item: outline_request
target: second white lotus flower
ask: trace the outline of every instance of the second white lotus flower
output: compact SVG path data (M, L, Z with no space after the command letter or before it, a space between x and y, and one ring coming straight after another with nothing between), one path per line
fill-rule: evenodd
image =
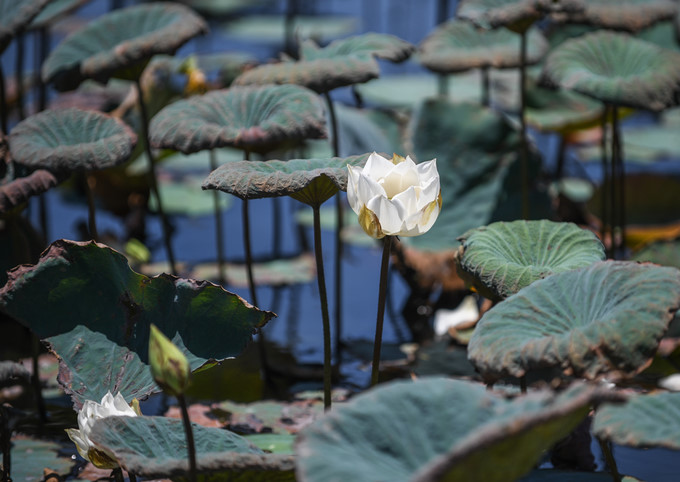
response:
M353 210L359 217L359 223L367 234L378 239L388 235L415 236L425 233L431 228L439 214L442 203L440 180L435 159L417 165L409 156L405 158L395 154L391 160L373 152L363 168L348 166L349 173L347 189L348 200Z
M90 400L85 401L82 408L78 414L78 421L79 429L67 429L66 431L69 437L75 444L78 451L82 457L90 461L98 468L116 468L118 465L112 455L106 453L94 446L89 437L93 426L96 420L111 416L138 416L137 412L129 406L120 392L115 397L108 391L100 403Z

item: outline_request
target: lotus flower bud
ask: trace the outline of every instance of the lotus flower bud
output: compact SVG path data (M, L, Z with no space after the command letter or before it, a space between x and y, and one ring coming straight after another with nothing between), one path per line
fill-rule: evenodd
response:
M157 384L167 393L173 396L177 396L183 394L190 382L191 370L187 358L172 341L168 338L152 323L150 327L149 350L149 359L152 375Z
M405 158L395 154L391 160L383 157L374 152L369 157L363 168L348 166L349 172L347 190L348 200L353 210L359 217L359 222L366 233L375 238L379 239L387 235L415 236L425 233L431 228L439 214L442 203L439 175L436 168L436 160L427 161L416 165L410 157Z

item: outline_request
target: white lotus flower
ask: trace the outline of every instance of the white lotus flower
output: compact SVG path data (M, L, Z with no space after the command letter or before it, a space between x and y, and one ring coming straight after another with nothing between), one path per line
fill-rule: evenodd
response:
M379 239L387 235L415 236L425 233L432 227L441 209L442 201L439 175L437 171L435 159L416 165L410 157L404 158L395 154L391 160L383 157L374 152L369 157L363 168L348 166L349 172L347 190L348 200L353 210L359 217L359 222L366 233L375 238Z
M89 438L94 422L99 419L111 416L136 416L138 415L133 408L129 406L120 392L114 397L110 391L102 398L101 403L89 400L85 401L82 408L78 414L78 421L79 429L66 429L68 436L75 444L78 451L82 457L90 461L99 468L114 468L118 467L114 457L110 454L106 453L93 445Z

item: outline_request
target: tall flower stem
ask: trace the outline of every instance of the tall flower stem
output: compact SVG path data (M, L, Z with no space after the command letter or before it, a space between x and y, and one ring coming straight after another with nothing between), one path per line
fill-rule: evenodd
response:
M529 219L529 169L528 165L529 161L526 114L526 78L527 56L527 30L525 29L520 34L520 131L520 150L522 198L522 219Z
M607 122L609 111L609 106L605 104L602 116L601 125L601 141L600 145L601 155L601 163L603 175L601 193L601 222L600 235L602 242L606 245L606 238L608 226L608 222L611 222L608 215L609 204L608 203L608 192L611 188L610 184L609 167L607 148ZM611 247L606 248L607 258L611 257Z
M336 193L336 221L335 240L336 248L334 262L334 271L335 275L334 286L334 301L335 337L336 335L335 351L337 363L340 364L341 360L342 338L342 259L344 245L341 234L344 222L344 211L343 207L342 192ZM332 151L334 157L339 157L339 144L337 120L332 100L327 91L324 95L328 107L331 127L332 143Z
M97 241L98 239L98 234L96 222L96 212L94 196L93 189L95 182L94 178L91 175L87 174L85 176L85 186L88 204L88 229L92 240Z
M625 208L625 175L622 148L618 106L611 106L612 118L612 170L617 183L616 195L614 200L616 208L615 212L616 216L614 220L619 229L619 242L613 245L614 254L618 254L623 259L625 255L625 225L626 221Z
M250 228L249 205L248 199L244 198L242 204L243 239L246 262L246 270L251 300L250 301L254 306L258 306L256 288L253 273L253 264L251 248ZM244 151L244 157L246 161L250 160L249 150Z
M385 236L384 241L380 275L378 307L374 345L371 380L371 386L375 386L378 382L383 326L386 300L389 263L390 253L393 240L393 236Z
M189 463L189 479L193 482L197 482L197 473L195 447L193 433L189 417L185 398L183 394L181 394L176 397L180 406L185 433L187 444Z
M214 214L215 222L217 253L218 275L218 281L220 285L224 285L226 283L225 270L225 260L223 242L223 235L222 214L219 199L219 190L213 190ZM217 170L217 163L215 150L211 148L209 157L211 172Z
M171 274L177 275L175 260L170 237L169 224L163 208L157 181L155 161L149 140L149 119L145 103L143 97L143 91L141 85L141 76L137 76L135 83L137 91L139 108L140 108L142 129L147 157L149 162L149 180L152 190L157 202L157 207L161 223L166 251L170 266Z
M331 341L330 324L323 260L321 238L320 215L320 204L313 205L314 234L314 247L316 260L318 287L322 313L323 333L324 359L324 371L323 375L324 395L324 409L328 411L331 407L331 376L332 372L331 361Z

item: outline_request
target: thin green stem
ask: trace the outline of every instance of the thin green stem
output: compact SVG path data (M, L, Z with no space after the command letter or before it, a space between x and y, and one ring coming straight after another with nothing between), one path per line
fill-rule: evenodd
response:
M181 394L176 397L180 406L185 433L187 444L189 463L189 477L192 482L197 482L197 473L195 447L193 433L189 417L185 398L183 394Z
M219 285L226 285L225 266L225 262L223 234L222 214L219 199L220 194L218 190L213 190L214 215L215 219L216 242L217 252L218 278ZM217 163L215 149L210 149L210 166L211 172L217 170Z
M446 74L437 74L438 93L439 97L447 98L449 95L449 76Z
M527 374L523 375L519 378L520 386L520 390L522 394L526 394L527 392L527 380L526 375Z
M625 205L625 176L620 127L619 111L617 106L611 106L612 116L612 164L617 184L616 197L616 216L615 220L619 230L619 241L614 247L615 252L618 251L618 255L622 260L625 256L625 226L626 222Z
M149 139L149 118L144 100L140 77L137 77L135 81L141 117L141 123L147 157L149 162L149 180L152 191L156 199L158 212L160 219L166 251L170 266L171 274L177 275L176 265L170 237L169 224L163 208L157 181L155 157L153 155Z
M32 341L32 372L31 381L36 401L36 406L41 427L47 423L47 411L40 381L40 375L39 358L41 346L41 343L40 339L27 329L28 334Z
M481 102L483 106L488 107L490 106L490 76L489 67L485 66L480 69L481 77Z
M389 266L390 251L393 241L393 236L386 236L384 239L383 252L381 265L379 291L378 308L374 345L371 380L371 386L375 386L378 382L379 376L379 369L383 327L385 308L387 289L387 277Z
M88 229L92 240L97 241L99 237L98 236L96 221L96 210L93 189L94 183L94 179L89 174L85 174L85 188L87 197L88 207Z
M324 409L328 411L331 407L331 376L332 372L331 361L331 339L330 324L323 260L321 238L320 205L313 205L314 233L314 247L316 260L318 287L322 313L323 333L324 359L324 372L323 376L324 394Z
M251 299L251 303L255 306L259 306L257 300L256 286L253 274L253 264L251 246L250 230L249 211L249 203L247 198L242 201L242 214L243 232L244 248L246 260L246 269L250 295ZM249 150L244 151L244 157L247 162L250 158Z
M522 218L526 220L530 217L529 204L529 159L526 116L526 93L527 41L527 34L525 29L521 32L520 51L520 127L521 131L520 148L522 198Z
M122 468L118 467L114 469L113 468L111 474L115 481L116 482L124 482L124 476L123 478Z
M7 481L11 480L11 431L9 427L9 416L7 408L4 405L0 404L0 447L2 450L3 455L2 474L2 481Z
M24 51L25 39L24 35L17 36L15 41L16 47L15 82L16 86L16 110L19 122L25 118L24 103L24 84L23 80L24 70Z
M607 124L609 109L608 105L604 104L600 127L601 127L601 139L600 144L602 173L603 173L601 192L601 220L600 237L603 243L607 247L606 239L609 220L608 211L609 207L608 202L608 193L610 188L609 171L609 166L607 146ZM606 252L607 258L611 257L611 249L606 247Z
M622 478L618 470L615 459L613 455L611 447L608 442L597 437L597 440L604 456L607 466L609 469L613 481L617 482L621 482Z
M129 482L137 482L137 478L136 478L135 474L128 472L128 474Z

